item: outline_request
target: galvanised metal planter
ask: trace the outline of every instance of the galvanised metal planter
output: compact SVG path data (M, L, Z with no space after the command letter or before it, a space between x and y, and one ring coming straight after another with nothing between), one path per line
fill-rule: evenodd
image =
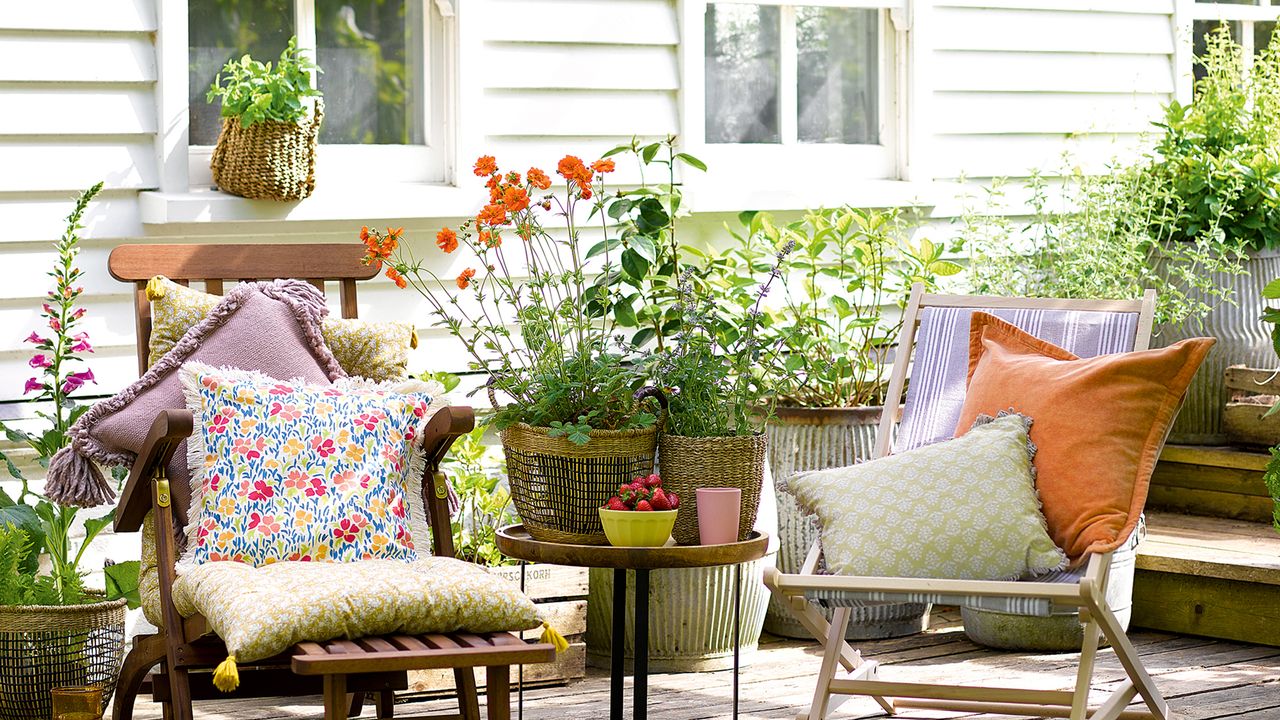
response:
M1224 370L1231 365L1265 368L1276 365L1276 356L1267 328L1260 320L1265 304L1261 291L1269 281L1280 277L1280 250L1250 251L1244 263L1246 273L1238 276L1214 274L1211 280L1216 286L1233 286L1235 304L1221 303L1207 314L1202 323L1191 320L1179 327L1160 326L1152 343L1156 346L1167 346L1189 337L1212 336L1218 339L1188 388L1184 404L1171 429L1168 441L1174 444L1218 445L1227 442L1222 425L1222 414L1227 398L1224 382Z
M775 484L797 472L845 466L871 458L882 407L855 407L851 408L777 408L773 419L766 428L770 446L769 465ZM870 607L854 608L846 638L857 640L904 636L920 632L928 626L930 605L915 603L889 603ZM815 519L803 515L792 497L780 491L777 495L779 538L778 569L785 573L797 573L818 533ZM771 596L764 626L769 633L786 637L812 639L811 635L777 599ZM856 498L856 488L850 491Z

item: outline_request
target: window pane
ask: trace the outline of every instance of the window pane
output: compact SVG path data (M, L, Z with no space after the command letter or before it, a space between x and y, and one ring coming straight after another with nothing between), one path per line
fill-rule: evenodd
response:
M287 45L288 39L294 34L292 0L189 0L189 69L190 145L215 145L221 125L218 103L208 104L204 98L218 72L229 59L238 58L247 53L262 61L274 61Z
M322 70L318 84L324 94L325 117L320 136L321 142L335 144L424 144L423 39L423 0L316 0L317 61Z
M879 10L821 7L797 7L796 12L797 51L797 101L798 139L802 142L822 143L875 144L879 142L879 47Z
M705 30L705 62L706 142L711 143L780 143L778 97L779 79L780 15L778 7L728 3L707 3Z
M1254 45L1255 56L1266 50L1272 39L1276 24L1276 21L1261 21L1253 23Z

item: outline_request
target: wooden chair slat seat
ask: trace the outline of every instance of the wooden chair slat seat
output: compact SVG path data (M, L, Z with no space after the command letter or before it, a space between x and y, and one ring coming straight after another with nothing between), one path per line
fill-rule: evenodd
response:
M474 667L486 667L489 692L488 713L490 720L510 720L510 665L552 662L556 656L552 644L531 644L510 633L458 633L390 636L297 643L288 653L242 666L242 683L232 697L324 694L326 720L341 720L359 712L365 693L377 693L379 717L391 718L395 690L407 688L407 670L453 668L462 718L479 720ZM175 560L174 529L186 523L187 487L171 487L174 502L159 503L156 481L175 450L193 431L190 411L163 410L156 419L129 476L116 509L115 527L118 532L139 531L147 512L155 512L163 624L158 634L139 636L125 660L113 706L113 720L131 720L135 699L152 667L161 667L152 677L153 696L164 704L165 720L193 720L192 699L229 696L213 690L210 671L226 654L225 644L210 632L203 618L182 618L171 600ZM373 278L378 269L361 263L365 250L361 244L156 244L120 245L111 252L107 267L114 278L133 285L139 369L145 373L152 322L145 285L157 273L185 286L198 281L208 293L221 294L229 278L243 282L280 277L303 279L324 293L328 282L337 283L342 318L357 318L357 281ZM438 466L455 440L475 427L471 407L447 407L428 421L422 440L426 461L422 501L429 510L434 555L454 556L446 494L434 492L438 482L447 482Z

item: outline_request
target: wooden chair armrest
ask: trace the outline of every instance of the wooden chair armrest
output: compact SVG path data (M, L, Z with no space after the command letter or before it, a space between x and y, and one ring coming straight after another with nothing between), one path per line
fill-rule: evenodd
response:
M441 462L456 439L475 428L474 409L466 406L452 406L443 408L436 412L426 424L422 440L426 463L422 486L423 499L431 529L434 555L453 557L454 549L452 541L450 495L447 478L439 469Z
M134 463L117 505L114 526L115 532L135 532L139 530L147 512L152 506L151 481L168 462L177 446L193 433L193 417L189 410L168 409L160 411L155 418L143 446ZM185 523L185 503L181 501L190 494L185 491L176 495L174 504L179 521Z

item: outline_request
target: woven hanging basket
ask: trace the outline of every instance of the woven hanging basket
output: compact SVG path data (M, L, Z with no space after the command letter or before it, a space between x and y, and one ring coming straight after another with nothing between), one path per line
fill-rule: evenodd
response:
M51 689L59 687L74 686L95 686L103 688L102 707L104 713L115 689L125 649L125 599L70 606L0 606L0 720L48 720L52 713Z
M550 437L548 428L520 423L509 427L501 433L512 500L525 527L534 539L549 542L598 545L608 544L598 511L617 491L619 486L653 472L658 427L634 430L592 430L588 444L576 445L564 437Z
M724 487L741 489L741 505L738 540L745 540L754 527L759 506L767 457L767 437L763 434L722 437L688 437L663 433L659 439L659 460L663 489L675 492L679 498L678 515L672 535L679 545L695 545L700 543L697 515L696 492L697 488Z
M238 118L225 118L210 164L214 181L222 191L248 198L281 201L296 201L310 196L314 189L317 138L323 115L323 103L317 101L312 114L296 123L263 121L244 128Z

